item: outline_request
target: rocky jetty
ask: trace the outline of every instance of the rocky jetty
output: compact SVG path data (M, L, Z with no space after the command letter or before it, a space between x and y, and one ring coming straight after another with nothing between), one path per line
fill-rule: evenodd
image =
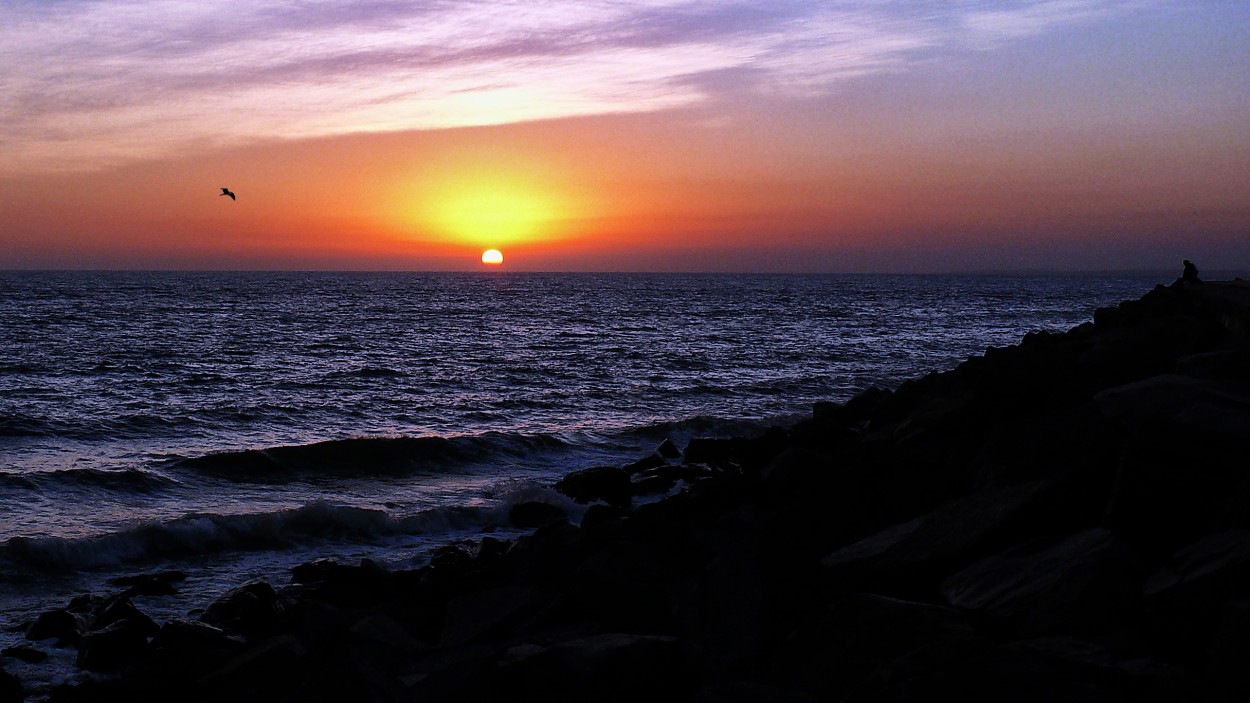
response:
M78 648L79 665L107 676L53 692L54 701L501 701L811 701L1045 700L1084 701L1247 700L1250 687L1250 386L1250 289L1236 283L1176 283L1096 314L1093 321L1065 333L1031 333L1016 347L991 349L951 370L861 394L845 404L818 404L809 420L753 438L669 443L629 467L595 467L566 476L557 489L591 506L576 525L551 505L518 506L513 517L535 531L511 542L493 538L440 549L422 569L391 572L372 563L311 562L278 579L246 583L206 608L198 619L154 624L123 595L82 599L27 625L32 642ZM0 673L0 700L21 700L17 682ZM169 588L173 576L118 584L137 589Z

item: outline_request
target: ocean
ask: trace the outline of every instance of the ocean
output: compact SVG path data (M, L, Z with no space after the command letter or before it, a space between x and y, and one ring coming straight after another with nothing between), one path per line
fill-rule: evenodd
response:
M692 437L755 434L805 418L816 401L842 401L873 385L889 387L1040 330L1062 331L1091 319L1094 308L1138 298L1167 276L1095 276L538 274L491 271L476 273L106 272L0 272L0 648L23 641L13 628L83 592L116 593L110 578L176 569L186 574L178 596L136 597L137 605L156 618L189 617L234 585L259 576L280 584L288 567L321 556L351 561L366 557L397 569L421 565L434 546L487 534L509 537L508 508L521 501L540 500L580 510L548 487L567 471L640 459L668 437L681 446ZM72 676L72 650L62 651L63 666L30 667L18 673L36 690Z

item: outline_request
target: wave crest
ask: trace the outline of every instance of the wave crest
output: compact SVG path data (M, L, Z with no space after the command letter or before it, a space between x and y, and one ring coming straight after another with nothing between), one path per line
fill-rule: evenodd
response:
M101 536L76 538L44 537L13 537L0 546L0 557L11 564L51 571L66 571L131 564L150 563L172 558L207 555L233 551L261 551L306 546L310 543L346 540L367 542L397 535L411 535L481 526L490 516L484 509L469 507L448 507L432 509L403 518L396 518L381 510L337 505L319 501L293 509L264 513L231 515L211 514L192 514L170 521L144 524Z
M474 464L504 457L521 457L566 449L571 445L553 435L491 432L480 435L453 437L367 437L212 454L178 461L173 468L244 482L284 482L310 477L402 476L434 472L449 473Z

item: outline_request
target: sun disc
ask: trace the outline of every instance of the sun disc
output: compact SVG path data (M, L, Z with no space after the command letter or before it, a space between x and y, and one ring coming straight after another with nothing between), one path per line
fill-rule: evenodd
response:
M481 260L483 264L494 265L502 264L503 260L503 255L498 249L490 249L483 252L481 256Z

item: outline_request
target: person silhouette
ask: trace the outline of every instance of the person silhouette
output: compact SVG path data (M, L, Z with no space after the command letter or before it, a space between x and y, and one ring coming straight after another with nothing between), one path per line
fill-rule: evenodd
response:
M1187 259L1183 261L1184 270L1183 268L1182 280L1191 283L1196 283L1200 282L1198 275L1198 269L1191 261Z

